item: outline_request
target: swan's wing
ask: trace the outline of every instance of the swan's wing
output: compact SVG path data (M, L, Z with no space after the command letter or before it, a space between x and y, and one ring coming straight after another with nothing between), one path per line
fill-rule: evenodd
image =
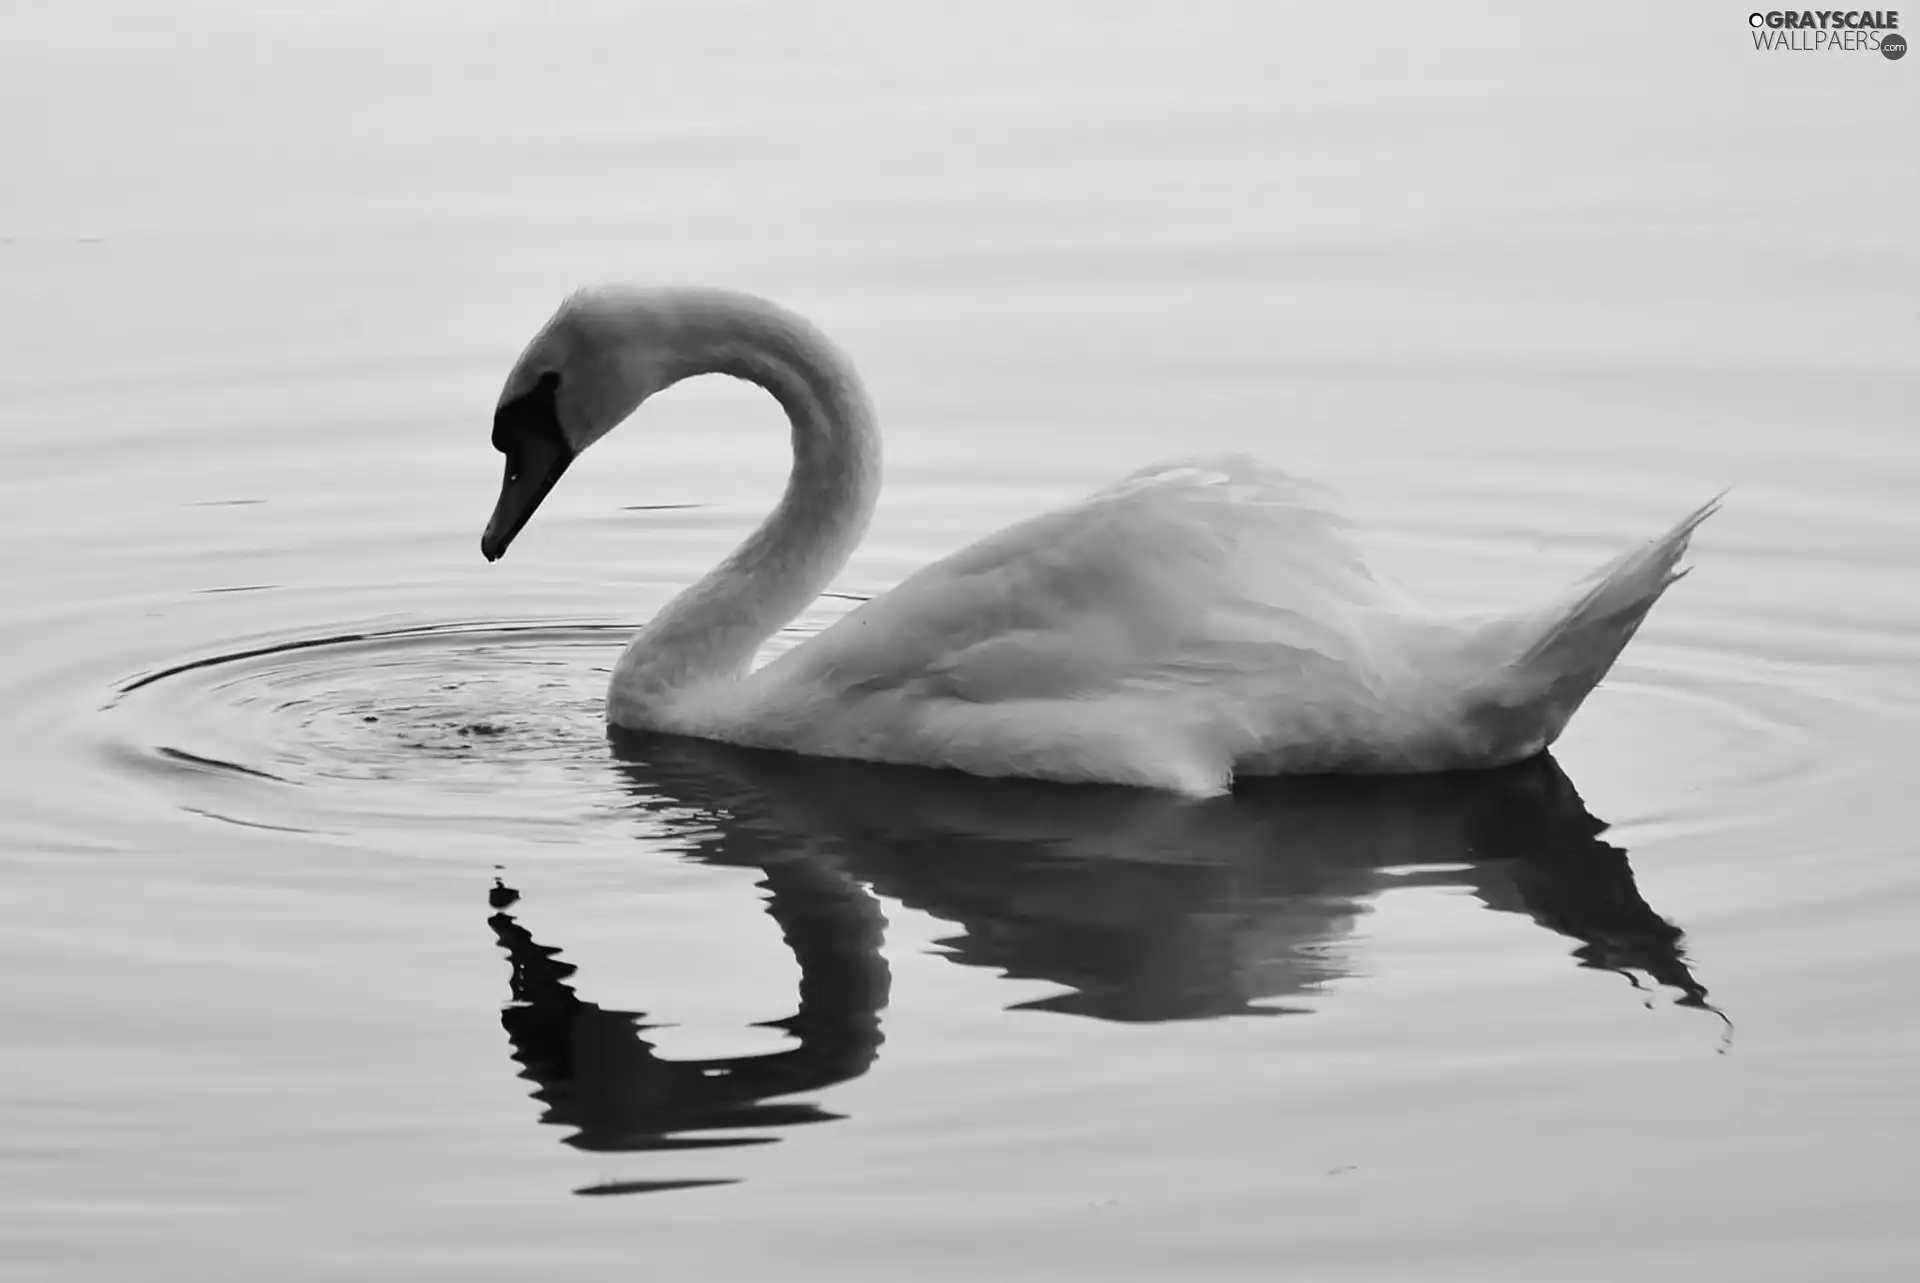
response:
M1153 465L1075 505L1009 527L920 571L761 670L769 684L792 682L819 695L867 695L889 690L975 702L1186 692L1231 699L1236 679L1287 669L1329 680L1367 680L1370 619L1397 603L1396 591L1376 578L1325 490L1241 456L1184 460Z

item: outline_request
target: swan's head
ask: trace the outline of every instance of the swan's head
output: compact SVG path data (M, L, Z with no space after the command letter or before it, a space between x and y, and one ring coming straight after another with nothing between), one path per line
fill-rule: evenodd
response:
M482 553L490 561L500 558L577 455L627 418L644 400L685 373L676 357L684 309L673 291L599 289L572 295L523 352L505 383L495 414L491 440L506 460L499 500L481 541Z

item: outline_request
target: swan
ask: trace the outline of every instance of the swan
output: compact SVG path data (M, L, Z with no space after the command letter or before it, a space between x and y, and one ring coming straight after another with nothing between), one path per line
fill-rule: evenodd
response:
M800 645L756 667L761 645L813 601L850 557L868 525L879 488L880 444L871 403L848 358L810 322L770 301L722 289L602 286L569 296L514 363L497 404L491 442L505 457L504 482L480 546L488 562L499 559L576 457L660 391L688 377L720 373L761 385L791 419L792 471L773 513L735 550L640 629L615 664L606 707L610 725L820 756L954 769L978 775L1137 786L1207 798L1228 791L1236 774L1407 773L1498 767L1537 755L1553 742L1671 582L1694 529L1717 509L1717 498L1551 601L1496 614L1450 615L1427 609L1369 567L1350 524L1318 486L1238 455L1154 463L1077 503L1012 525L927 566Z

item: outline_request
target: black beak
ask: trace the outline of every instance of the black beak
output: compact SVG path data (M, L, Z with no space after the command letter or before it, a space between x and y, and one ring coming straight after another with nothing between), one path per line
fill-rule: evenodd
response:
M498 501L481 540L481 551L489 563L500 558L571 463L573 454L559 426L555 402L559 379L550 372L525 394L501 406L494 417L493 444L505 455L505 470Z

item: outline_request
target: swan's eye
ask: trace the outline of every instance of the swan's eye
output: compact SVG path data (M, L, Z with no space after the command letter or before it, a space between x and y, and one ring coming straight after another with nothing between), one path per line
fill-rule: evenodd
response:
M494 447L507 457L512 470L516 475L520 471L514 438L521 433L544 435L558 432L554 398L560 383L558 371L547 371L539 376L531 388L499 406L495 413L492 440Z

